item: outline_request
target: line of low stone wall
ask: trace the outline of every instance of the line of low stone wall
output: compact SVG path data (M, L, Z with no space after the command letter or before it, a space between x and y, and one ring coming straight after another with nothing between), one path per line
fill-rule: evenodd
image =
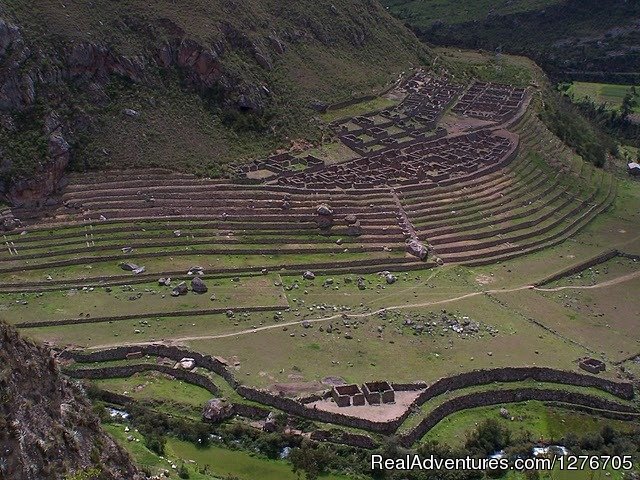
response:
M214 396L220 393L219 388L210 380L206 377L197 373L180 369L175 369L164 365L146 364L145 363L122 366L116 366L95 368L79 369L64 369L65 375L75 378L82 379L128 378L138 373L150 371L155 371L203 388L210 392Z
M269 409L257 406L244 404L240 403L233 403L233 413L240 416L247 418L258 420L264 419L272 412Z
M383 262L386 263L402 263L408 260L404 257L390 257L388 258L353 260L346 262L328 262L296 264L286 264L263 266L240 268L226 268L207 270L211 274L234 273L239 273L251 271L259 271L263 268L267 268L275 271L284 268L289 271L298 271L302 272L311 268L329 269L350 266L368 266ZM171 272L157 272L153 274L131 275L131 277L123 276L101 276L90 279L84 279L83 286L93 282L109 281L109 279L143 278L157 279L158 276L169 276L184 275L184 271L173 271ZM74 264L80 260L75 260L70 262L57 262L53 263L28 265L19 267L21 270L30 269L41 269L56 266L64 266L68 264ZM14 268L0 269L0 273L14 272ZM118 260L122 261L122 256L113 256L112 260ZM203 252L191 251L190 254L195 256Z
M342 425L385 434L392 434L404 422L411 412L411 408L398 418L387 422L378 422L352 417L347 415L309 408L298 400L276 395L269 392L240 385L226 365L216 358L179 348L160 345L126 346L86 354L75 352L63 352L60 356L82 362L99 362L123 359L130 353L140 353L150 355L167 357L177 361L187 357L193 358L198 366L208 369L222 376L245 398L263 405L268 405L291 414L327 423ZM589 375L540 367L508 367L489 370L478 370L440 379L422 392L414 402L412 406L420 406L430 399L446 392L468 387L499 382L514 382L532 379L536 381L597 388L624 399L631 399L634 395L632 384L612 381ZM400 390L416 390L426 388L423 382L393 384ZM624 407L607 400L601 400L617 406L611 410L619 410Z
M403 446L410 447L443 419L456 412L473 408L532 400L545 401L557 401L569 404L587 406L604 410L617 411L625 413L633 413L637 411L631 407L590 395L560 390L549 390L530 388L503 390L480 392L473 393L448 400L434 409L411 431L401 437L400 441Z
M623 412L606 410L602 410L584 405L574 405L561 402L551 401L543 403L548 406L562 408L579 412L586 413L592 416L596 416L618 420L631 421L635 421L640 420L640 412L634 413Z
M502 368L469 371L453 376L442 378L429 386L418 398L417 404L421 405L432 398L447 392L465 388L499 382L506 383L524 381L530 379L534 381L595 388L604 391L622 399L629 400L634 398L633 383L612 381L591 375L568 371L559 370L546 367L504 367Z
M204 251L207 255L241 255L264 254L294 254L341 253L346 246L353 253L380 251L378 246L369 246L368 243L375 243L364 238L360 241L349 238L346 227L338 227L333 234L337 235L341 234L347 236L344 247L337 247L332 245L320 236L314 239L278 238L264 239L256 239L257 243L271 245L280 244L279 248L236 248L251 243L251 239L224 242L229 247L203 250L197 249L189 251L196 254ZM120 251L122 243L134 249L141 248L159 248L190 247L202 245L220 245L214 238L206 240L192 240L188 242L167 242L127 243L125 239L120 245L114 244L88 247L70 248L65 250L43 253L24 253L10 257L11 261L31 259L40 259L79 254L85 254L89 252L101 252ZM175 251L161 251L155 252L129 253L125 259L157 257L164 255L174 255ZM116 255L78 258L74 262L81 262L90 259L94 261L111 260L115 257L120 259L124 256L120 253ZM308 247L285 248L285 246L293 243L301 243L308 244ZM380 239L383 243L388 242L389 238ZM72 245L85 241L80 239ZM394 249L393 244L388 247ZM322 247L316 245L327 245ZM38 246L34 248L42 248Z
M225 307L211 309L180 311L158 312L133 314L118 316L96 317L88 317L71 319L53 320L47 320L31 322L25 322L14 324L19 328L28 328L65 325L96 323L131 320L162 317L184 317L221 314L230 310L237 313L248 312L266 312L282 310L289 308L289 305L284 305L266 306L259 306L236 308Z
M315 272L336 273L344 272L349 273L370 273L380 271L382 266L386 270L415 270L415 259L404 257L390 257L377 259L355 260L348 262L317 263L307 264L276 265L249 267L244 269L232 268L218 269L201 278L205 279L235 276L244 276L251 273L258 273L264 268L270 271L280 271L289 275L299 274L310 269ZM37 287L53 287L58 286L62 289L72 288L73 285L87 287L102 287L110 285L129 285L152 282L161 277L169 277L179 280L188 280L193 277L184 277L184 271L172 271L170 272L158 272L151 274L144 274L132 276L122 275L113 275L79 279L63 282L47 281L12 283L3 283L0 287L1 291L24 291L28 288L40 291ZM430 268L430 263L424 263L424 268ZM406 268L404 264L410 264Z
M576 274L582 271L609 260L621 254L617 249L610 249L575 265L562 270L545 278L534 284L537 287L543 286L566 277Z
M328 442L356 447L366 449L374 449L378 446L374 440L367 435L354 434L344 431L337 435L330 431L324 430L317 430L311 433L310 438L315 441L320 442Z
M69 259L26 265L20 267L21 270L29 270L67 266L81 264L128 260L132 259L155 258L165 256L224 255L254 255L258 254L269 255L277 255L286 254L290 255L305 254L335 254L343 252L344 247L339 246L331 247L286 248L234 249L199 249L174 251L170 250L151 252L132 253L125 256L121 253L108 255L80 257ZM374 246L355 245L349 248L350 253L367 253L380 251L380 247ZM33 258L44 258L36 254L29 254L12 258L12 261ZM14 272L16 267L0 268L1 273ZM115 250L118 248L112 248L108 250Z
M101 389L95 389L95 394L96 398L107 403L110 403L115 405L126 406L135 401L133 398L129 396Z
M640 261L640 255L626 253L624 252L619 252L619 256L635 261Z

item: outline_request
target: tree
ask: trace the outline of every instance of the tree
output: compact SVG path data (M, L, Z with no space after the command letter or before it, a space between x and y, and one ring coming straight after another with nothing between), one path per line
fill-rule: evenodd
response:
M328 447L321 445L315 448L308 442L304 442L301 447L293 449L289 457L292 464L294 474L302 470L305 474L307 480L317 480L320 474L324 472L326 468L332 459L332 454Z
M184 479L189 479L190 477L190 475L187 468L184 463L181 463L179 468L178 469L178 474L179 478Z
M624 120L632 113L633 113L634 109L638 107L639 103L638 93L637 92L635 86L632 86L627 92L624 97L622 102L621 109L621 115Z
M503 449L509 445L511 439L510 430L502 425L495 419L487 419L481 423L468 439L465 446L474 454L484 456Z

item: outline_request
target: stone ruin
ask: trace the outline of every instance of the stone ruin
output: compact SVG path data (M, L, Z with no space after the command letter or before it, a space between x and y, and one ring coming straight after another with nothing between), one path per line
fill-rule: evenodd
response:
M305 171L276 179L279 185L304 189L328 189L332 188L353 189L366 189L377 186L392 185L409 185L417 183L436 183L446 180L461 178L498 164L502 159L515 152L517 144L516 137L504 131L480 131L434 140L419 140L364 157L329 166L312 171Z
M300 171L314 170L324 167L324 161L311 155L303 157L298 157L294 156L289 153L283 153L270 156L266 159L260 159L244 164L234 166L232 175L237 179L254 180L268 180L277 177L290 175Z
M365 397L360 387L356 384L350 384L348 385L344 385L334 386L332 389L332 396L335 402L339 407L358 406L363 406L365 403Z
M371 405L377 405L382 404L395 403L395 393L393 388L387 381L378 381L374 382L367 382L362 385L362 390L367 401Z
M518 88L508 85L480 82L475 82L462 96L452 109L453 112L464 116L494 121L503 121L514 115L524 102L526 92L524 88Z
M602 361L597 359L591 358L585 358L579 361L579 367L584 370L593 374L598 374L605 371L607 365Z
M361 387L356 384L333 386L331 395L335 402L339 407L358 406L365 406L365 401L371 405L375 405L395 403L395 391L388 381L376 381L374 382L366 382Z

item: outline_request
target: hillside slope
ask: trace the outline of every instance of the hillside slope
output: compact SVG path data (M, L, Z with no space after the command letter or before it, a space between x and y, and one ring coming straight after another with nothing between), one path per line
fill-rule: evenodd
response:
M133 465L127 454L101 428L97 416L92 413L91 404L77 387L62 377L48 349L25 340L4 323L0 323L0 479L17 480L83 478L99 478L105 480L134 480L144 478Z
M207 175L219 175L225 162L261 155L298 137L319 139L323 131L312 119L316 109L325 104L376 91L394 82L403 70L431 61L430 51L374 0L338 0L331 2L257 0L197 0L180 7L170 0L158 0L152 7L140 0L82 2L73 0L63 3L9 0L0 9L0 146L0 192L13 204L37 204L55 190L68 164L75 169L132 166L160 166Z
M381 0L394 14L408 23L427 41L434 44L453 45L469 48L500 49L507 52L521 54L532 58L554 77L629 83L636 81L640 74L640 52L637 47L640 41L640 3L636 1L618 0L521 0L505 1L468 0L457 2L446 1L394 0Z

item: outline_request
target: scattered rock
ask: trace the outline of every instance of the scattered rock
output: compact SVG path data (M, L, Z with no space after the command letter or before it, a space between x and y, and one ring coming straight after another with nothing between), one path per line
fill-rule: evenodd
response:
M233 406L223 398L213 398L207 402L203 408L202 416L205 421L214 422L218 422L229 418L233 413Z
M177 286L172 289L171 295L175 297L183 295L186 295L188 292L188 288L186 282L182 281L184 282L180 282Z
M192 279L191 284L192 291L195 293L202 294L206 293L208 290L208 288L203 280L200 277L196 277Z

